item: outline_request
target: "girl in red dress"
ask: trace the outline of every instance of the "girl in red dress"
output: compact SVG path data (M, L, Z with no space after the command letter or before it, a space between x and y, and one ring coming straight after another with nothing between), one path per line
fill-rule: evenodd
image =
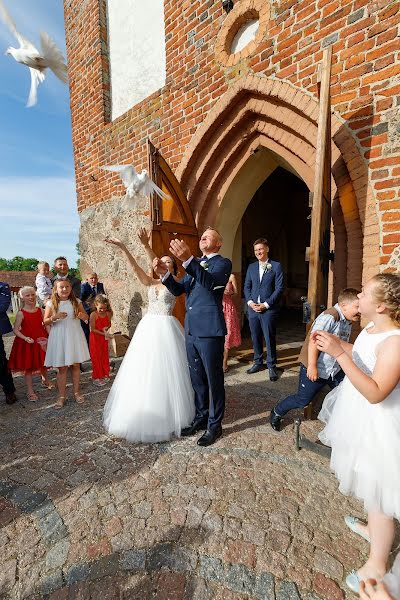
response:
M43 323L43 309L36 307L36 292L34 288L29 286L25 286L19 291L19 295L23 303L22 309L17 312L14 328L15 337L12 348L9 360L9 367L14 372L23 372L25 376L28 400L35 403L38 399L37 394L33 391L32 374L40 373L42 377L42 384L49 389L56 387L49 381L47 370L44 365L48 333Z
M89 347L93 370L92 375L94 385L102 386L106 385L105 379L109 377L110 367L108 345L108 340L112 337L108 332L111 325L112 314L113 315L109 301L105 295L100 294L95 297L93 305L94 309L90 316L90 330Z
M228 360L229 348L238 347L241 345L241 338L240 325L237 310L232 298L233 296L237 294L237 285L235 275L232 273L224 290L223 303L223 309L227 330L227 334L225 338L223 366L224 373L228 371Z

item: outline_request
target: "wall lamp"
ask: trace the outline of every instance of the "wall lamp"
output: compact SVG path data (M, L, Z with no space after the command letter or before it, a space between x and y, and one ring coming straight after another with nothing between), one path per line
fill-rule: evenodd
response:
M234 8L234 5L233 0L222 0L222 6L224 10L228 13Z

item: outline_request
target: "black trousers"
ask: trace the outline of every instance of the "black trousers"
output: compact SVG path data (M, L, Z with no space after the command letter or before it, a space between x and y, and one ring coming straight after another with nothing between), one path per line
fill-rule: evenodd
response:
M15 392L15 388L11 372L8 367L8 361L5 352L3 339L0 334L0 384L2 387L5 394L7 395L11 394Z

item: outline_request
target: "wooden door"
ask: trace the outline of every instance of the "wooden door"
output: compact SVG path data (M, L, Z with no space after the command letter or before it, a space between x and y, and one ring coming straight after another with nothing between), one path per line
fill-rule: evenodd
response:
M152 179L163 191L169 195L170 199L162 199L154 193L152 200L152 247L157 256L169 255L169 246L170 240L176 238L183 239L189 246L196 257L199 253L199 239L196 224L191 209L184 193L178 181L167 163L153 144L148 139L148 153L149 173ZM185 300L183 296L177 298L174 314L183 324L185 312ZM181 277L185 274L180 262L178 261L179 272L177 276Z
M311 231L309 259L308 300L310 306L310 317L311 323L327 305L328 283L330 252L331 204L331 115L330 92L331 60L332 48L328 47L324 51L319 80L319 99L320 103L319 112L315 172L314 193L312 198Z

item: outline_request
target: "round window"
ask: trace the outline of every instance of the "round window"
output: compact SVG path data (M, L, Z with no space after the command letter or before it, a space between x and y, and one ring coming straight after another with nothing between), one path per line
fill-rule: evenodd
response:
M247 22L242 26L240 28L236 34L232 42L231 48L230 50L232 54L235 54L243 49L251 42L256 38L256 35L259 28L259 19L252 19Z

